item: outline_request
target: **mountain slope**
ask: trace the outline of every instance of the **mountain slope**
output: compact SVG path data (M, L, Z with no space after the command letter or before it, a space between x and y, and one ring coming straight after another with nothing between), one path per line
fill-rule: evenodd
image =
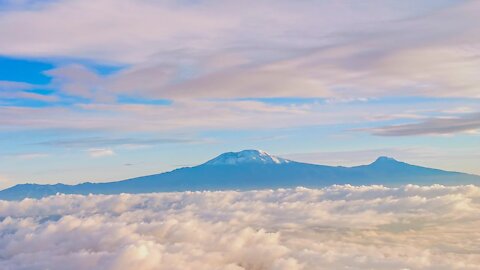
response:
M397 161L391 158L381 157L371 164L353 167L338 167L318 165L297 162L272 156L265 152L257 150L246 150L239 152L225 153L199 166L176 169L170 172L107 183L84 183L76 185L66 185L62 184L50 185L22 184L0 191L0 199L15 200L28 197L39 198L59 193L72 194L106 194L180 191L217 190L237 189L241 190L273 188L284 188L301 186L314 188L337 184L367 185L376 184L391 186L410 184L428 185L436 183L446 185L469 184L480 184L480 176L445 171L417 166Z

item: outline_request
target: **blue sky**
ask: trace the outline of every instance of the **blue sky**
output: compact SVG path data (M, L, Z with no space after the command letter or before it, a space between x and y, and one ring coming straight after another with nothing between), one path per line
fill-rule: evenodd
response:
M420 165L480 174L480 75L480 28L477 17L480 7L477 1L194 1L103 0L12 1L0 1L0 169L0 187L27 182L49 183L117 180L198 164L222 152L256 148L284 157L307 162L336 165L367 164L382 154Z

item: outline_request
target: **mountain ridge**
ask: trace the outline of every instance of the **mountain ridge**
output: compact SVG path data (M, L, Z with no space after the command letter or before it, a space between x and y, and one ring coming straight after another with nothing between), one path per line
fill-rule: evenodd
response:
M294 161L271 155L264 151L258 150L244 150L237 152L230 152L224 153L202 164L196 166L179 168L168 172L137 177L118 181L98 183L87 182L74 185L60 184L47 185L37 184L20 184L0 191L0 200L17 200L25 198L41 198L59 193L70 194L107 194L163 192L213 190L226 190L230 189L241 190L282 188L288 188L300 186L315 188L336 184L370 185L375 184L394 186L409 184L427 185L432 184L454 185L463 184L473 184L480 185L480 176L456 172L447 171L408 164L389 157L381 156L370 164L350 167L318 165Z

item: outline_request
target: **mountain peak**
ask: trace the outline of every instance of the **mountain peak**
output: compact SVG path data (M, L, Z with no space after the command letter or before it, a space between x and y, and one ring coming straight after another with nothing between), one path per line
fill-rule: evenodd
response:
M244 150L239 152L230 152L224 153L211 160L207 161L204 165L228 165L251 164L281 164L288 163L291 161L271 155L264 151L260 150Z
M376 161L397 161L397 160L391 157L385 156L381 156L379 157L378 157Z
M383 156L381 156L377 158L372 164L388 164L401 163L395 159L391 157Z

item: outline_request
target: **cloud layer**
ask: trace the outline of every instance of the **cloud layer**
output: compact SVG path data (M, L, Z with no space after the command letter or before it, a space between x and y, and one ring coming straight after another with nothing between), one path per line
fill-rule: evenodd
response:
M137 195L93 195L89 196L59 195L39 200L24 200L20 202L0 201L0 269L56 269L67 266L71 269L227 269L235 270L246 269L436 269L476 269L479 264L480 188L472 186L445 187L441 186L389 188L378 186L334 186L318 190L299 188L295 189L242 192L196 192Z
M280 106L240 99L291 98L315 98L350 101L405 97L422 97L446 99L459 98L470 99L462 104L478 103L480 81L477 71L480 67L479 52L480 32L476 26L480 4L476 1L367 1L361 4L356 1L264 1L253 4L234 1L160 1L104 0L92 2L78 0L10 2L0 14L0 51L3 55L60 59L54 68L44 73L53 80L47 87L53 90L46 95L25 91L35 86L25 83L0 81L0 89L9 88L0 98L34 100L55 105L40 107L19 107L14 103L0 108L0 123L7 128L46 128L104 130L158 129L167 130L186 128L193 130L229 129L232 122L241 128L255 128L261 126L272 128L328 124L329 109L321 104L302 107L291 101ZM416 124L397 127L376 122L378 128L371 134L390 136L457 133L479 128L477 124L442 128L451 123L440 121L441 127L415 133ZM394 112L370 102L365 107L385 115L408 115L409 106L404 104ZM354 105L338 108L348 121L335 121L352 123L364 109ZM165 106L126 104L125 99L138 99L147 103L162 100L170 103ZM115 65L117 70L106 73L97 69L95 65ZM136 125L129 124L129 120L147 119ZM417 117L428 118L432 115L416 113ZM360 119L367 126L374 121ZM431 105L425 101L421 106L427 108ZM478 113L478 106L474 106L472 113ZM442 116L437 108L435 116ZM273 122L285 124L272 126Z

